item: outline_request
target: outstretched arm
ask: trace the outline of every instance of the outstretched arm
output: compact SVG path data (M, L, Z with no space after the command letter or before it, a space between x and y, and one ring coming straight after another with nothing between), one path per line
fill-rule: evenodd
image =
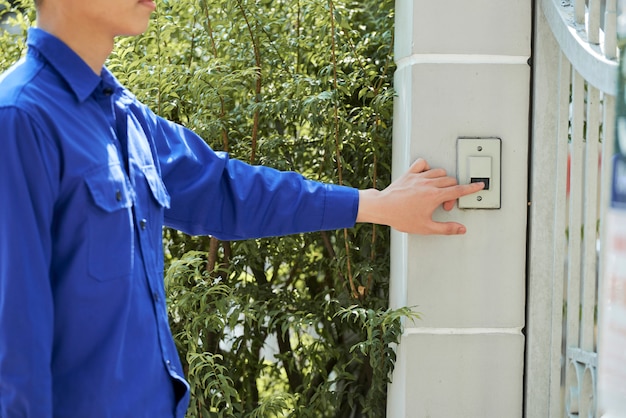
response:
M356 222L375 223L391 226L399 231L416 234L436 234L449 235L464 234L467 229L462 225L455 222L437 222L432 219L433 213L441 204L445 210L451 210L459 197L479 191L484 187L484 183L476 183L465 185L458 185L456 179L449 177L443 169L432 169L424 159L418 159L405 174L396 180L384 190L380 191L374 189L360 190L359 195L359 207Z

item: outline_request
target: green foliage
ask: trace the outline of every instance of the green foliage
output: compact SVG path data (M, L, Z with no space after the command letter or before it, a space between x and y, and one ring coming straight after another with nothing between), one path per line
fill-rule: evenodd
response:
M24 0L20 1L16 1L14 5L10 4L8 0L0 0L0 73L7 69L23 55L26 49L26 30L31 26L34 21L35 16L32 1Z
M369 359L369 364L372 371L372 381L379 384L372 384L366 396L364 413L368 413L372 416L381 416L385 412L379 408L378 402L386 396L386 386L380 382L388 383L395 363L395 347L390 342L396 343L400 338L402 329L398 325L403 318L418 319L419 315L407 307L394 310L369 309L355 305L340 310L336 315L341 317L343 321L352 322L361 327L365 334L365 338L352 346L350 352L358 351L362 355Z
M245 161L303 173L309 178L361 188L383 188L390 183L391 125L393 106L393 0L161 0L147 32L142 37L120 38L107 64L117 77L157 113L197 131L215 150L224 150ZM349 230L236 242L222 242L209 237L190 237L167 228L163 233L167 266L166 285L171 326L193 393L188 417L380 417L386 414L386 388L395 360L394 348L402 331L402 318L417 316L409 309L388 310L389 230L384 227L360 224ZM32 6L17 14L18 35L0 32L0 70L4 70L23 53L23 31L33 20Z

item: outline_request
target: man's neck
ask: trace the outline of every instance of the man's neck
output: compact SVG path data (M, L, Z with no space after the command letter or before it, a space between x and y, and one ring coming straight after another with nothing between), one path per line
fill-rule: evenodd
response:
M90 29L64 20L62 16L54 15L38 14L37 27L53 35L62 41L86 62L87 65L98 75L100 75L105 61L113 49L114 43L114 37L103 36L96 31Z

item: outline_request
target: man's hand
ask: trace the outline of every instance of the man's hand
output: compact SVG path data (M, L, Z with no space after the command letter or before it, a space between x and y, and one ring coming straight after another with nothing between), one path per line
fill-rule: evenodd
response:
M357 217L357 222L373 223L388 225L401 232L417 234L434 234L449 235L464 234L466 230L465 226L455 222L439 222L433 221L432 216L437 207L442 206L447 211L451 210L459 197L477 192L484 187L484 183L474 183L466 185L458 185L456 179L448 176L444 169L431 169L427 162L421 158L412 164L407 172L382 191L371 189L359 191L360 202Z

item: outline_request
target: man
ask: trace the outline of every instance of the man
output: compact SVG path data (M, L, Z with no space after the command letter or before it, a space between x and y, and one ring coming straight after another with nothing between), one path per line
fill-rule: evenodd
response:
M483 184L459 185L441 169L431 169L424 160L418 160L407 173L384 190L358 190L308 181L297 174L250 166L212 151L197 135L150 112L103 67L117 36L142 34L156 5L152 0L41 0L37 2L38 28L29 32L27 56L0 77L0 147L4 155L0 168L0 417L184 417L189 393L168 325L162 277L161 227L165 224L192 234L208 234L231 240L348 227L359 221L386 224L404 232L426 234L463 234L466 229L458 223L434 223L431 215L440 204L449 211L458 197L481 190Z

